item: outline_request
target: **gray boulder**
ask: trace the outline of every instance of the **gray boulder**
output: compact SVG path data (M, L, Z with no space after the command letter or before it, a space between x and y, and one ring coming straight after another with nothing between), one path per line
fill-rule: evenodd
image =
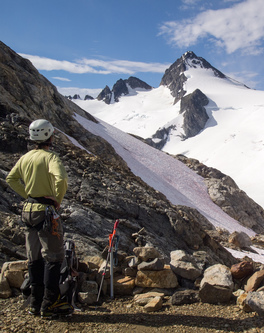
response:
M172 251L170 255L171 257L170 264L171 268L175 274L187 279L194 281L202 274L202 270L198 268L193 257L182 250L175 250L177 251Z
M252 310L253 311L257 312L260 315L264 315L264 292L262 291L258 292L249 292L245 300L245 302Z
M202 302L215 304L220 303L224 303L229 302L232 295L234 285L231 273L229 268L224 265L218 264L210 267L204 272L204 276L201 282L199 292L199 296Z

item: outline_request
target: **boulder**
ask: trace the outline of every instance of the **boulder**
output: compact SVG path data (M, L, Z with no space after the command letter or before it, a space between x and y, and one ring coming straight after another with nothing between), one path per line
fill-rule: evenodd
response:
M138 294L134 296L134 301L137 305L144 306L147 304L156 297L159 297L163 299L164 295L164 293L156 292L146 292L148 293Z
M21 270L22 271L26 271L28 268L28 261L26 260L20 260L18 261L14 261L9 263L8 268L8 270L13 271L17 271Z
M80 290L83 292L87 292L95 294L98 294L98 284L94 281L88 281L86 280L81 283Z
M142 294L136 294L134 297L134 301L137 301L141 299L144 299L149 298L147 299L153 298L159 296L157 297L162 297L162 299L165 295L164 293L149 291L151 292L147 292Z
M128 263L128 266L131 268L137 268L137 267L141 262L142 261L138 258L134 256L132 257L131 257Z
M135 286L135 278L127 276L119 275L121 276L115 276L113 280L114 288L114 294L119 295L131 295L133 294L133 290Z
M264 314L264 292L249 292L245 300L245 302L252 310L253 311L257 312L258 314L263 316Z
M24 271L19 270L13 271L7 270L4 274L4 275L8 282L10 287L12 288L12 287L16 288L20 288L22 284L24 281Z
M162 259L157 258L149 262L143 262L138 265L138 270L152 270L156 271L161 270L164 268L164 260Z
M241 263L235 264L231 266L231 273L233 278L236 279L242 279L248 276L253 274L254 267L253 266L253 262L246 261L242 261Z
M98 256L86 256L84 259L84 261L88 266L90 269L97 269L104 263L105 263L103 258L102 258Z
M170 268L169 268L158 271L138 271L136 276L135 285L140 287L157 288L176 288L178 285L178 281L176 276Z
M243 232L238 232L234 231L229 237L228 241L237 247L242 248L247 248L251 246L252 244L251 238L245 233Z
M78 301L82 304L92 305L93 304L97 301L97 295L89 292L79 292L78 295Z
M252 310L250 306L246 303L246 299L248 295L248 294L244 292L244 293L240 295L237 299L236 303L239 307L241 309L245 312L252 312Z
M122 270L122 274L126 275L124 276L136 277L137 271L137 269L128 267L127 267Z
M186 253L185 251L181 250L175 250L177 251L172 251L170 255L171 258L170 265L174 273L186 279L188 279L194 281L200 276L202 275L202 270L198 268L197 264L195 262L194 258Z
M6 278L3 278L0 282L0 298L8 298L12 296L12 291Z
M248 280L244 288L245 291L248 292L255 291L261 286L262 286L264 279L264 270L260 270L260 271L255 272Z
M177 291L172 295L171 300L171 304L174 305L190 304L200 302L199 293L200 292L193 290L187 289L185 290L181 290Z
M234 285L232 280L232 276L230 270L226 265L217 264L210 267L204 272L204 276L201 282L199 292L199 296L202 302L215 304L218 303L225 303L229 301L232 295L233 287Z
M152 300L151 300L144 306L144 310L148 312L152 312L157 311L160 309L161 309L163 302L162 298L159 296L154 297Z
M133 251L137 257L143 261L147 261L151 259L152 260L156 258L160 258L162 257L160 253L156 248L152 247L135 247L133 250Z

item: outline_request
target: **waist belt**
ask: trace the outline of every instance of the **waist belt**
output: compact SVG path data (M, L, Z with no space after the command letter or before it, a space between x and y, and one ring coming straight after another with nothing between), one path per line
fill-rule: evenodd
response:
M30 203L38 203L46 205L54 205L54 201L51 199L50 199L43 197L28 197L27 201Z

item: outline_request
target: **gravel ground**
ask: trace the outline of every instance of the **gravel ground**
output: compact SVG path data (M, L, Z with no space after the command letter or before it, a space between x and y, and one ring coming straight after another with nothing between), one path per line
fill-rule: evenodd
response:
M160 311L152 313L145 312L143 308L134 304L133 303L132 297L121 298L117 298L113 300L106 300L99 306L87 306L82 312L76 312L70 317L64 318L62 317L51 320L43 319L29 315L25 309L21 311L21 306L23 302L22 296L20 296L6 300L0 300L0 333L13 332L27 333L32 332L74 333L81 332L101 332L105 333L112 332L141 332L139 333L158 332L200 333L221 332L259 332L264 333L264 317L260 317L255 313L246 313L239 309L235 304L221 305L214 305L201 303L179 306L171 306L169 302L165 303Z

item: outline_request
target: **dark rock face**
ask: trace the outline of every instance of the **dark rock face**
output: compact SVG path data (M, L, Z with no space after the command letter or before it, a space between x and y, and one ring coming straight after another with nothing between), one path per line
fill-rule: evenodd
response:
M103 101L107 104L110 104L111 100L111 98L112 94L110 89L107 85L98 96L97 98L99 101Z
M115 83L113 87L112 92L114 94L114 98L115 102L118 102L120 97L123 95L128 95L129 93L127 86L124 80L120 79Z
M184 62L182 62L181 58L174 63L166 70L164 75L162 78L160 85L162 85L167 86L170 90L173 97L175 97L174 104L175 104L184 96L186 92L183 87L184 83L187 79L185 75L184 74L185 69L186 71L186 66Z
M183 128L185 132L185 139L192 137L198 134L204 127L206 123L209 118L207 114L205 107L209 102L208 98L197 88L193 93L183 97L181 100L180 114L184 114Z
M157 149L162 149L166 143L167 142L170 131L174 128L174 126L170 126L166 128L165 127L160 129L150 138L145 139L144 141L151 146Z
M133 76L130 77L126 80L125 81L132 89L141 88L146 90L150 90L153 88L145 82L135 77L131 77Z
M119 79L114 85L112 91L107 85L104 89L98 96L97 99L99 100L103 100L106 104L110 104L112 99L116 102L119 102L119 98L122 96L128 95L129 94L128 85L133 89L140 88L147 90L151 90L153 88L143 81L135 77L129 77L129 79L123 80L124 79Z
M57 129L54 140L54 148L62 160L69 176L69 187L61 207L60 213L64 223L65 238L72 238L76 245L78 256L82 258L87 255L100 254L102 250L108 243L108 236L112 229L114 220L120 218L118 232L120 236L119 248L130 255L135 245L135 240L131 235L145 227L144 242L150 244L159 249L166 259L171 251L177 249L183 249L191 254L198 250L204 251L211 257L210 262L229 263L237 262L232 255L210 237L206 230L213 229L212 225L197 211L187 207L172 206L165 197L150 187L132 173L124 162L107 142L84 129L73 117L77 113L95 122L94 118L79 108L57 92L56 88L37 72L30 62L22 58L2 43L0 43L0 111L0 131L1 135L0 156L0 265L5 261L25 258L24 237L24 228L20 216L23 203L20 197L9 188L5 181L5 177L19 157L27 151L28 143L28 126L33 119L44 118L50 120ZM69 136L73 137L85 149L80 149L69 140Z
M93 97L89 95L85 95L84 101L85 100L93 100L94 98Z

